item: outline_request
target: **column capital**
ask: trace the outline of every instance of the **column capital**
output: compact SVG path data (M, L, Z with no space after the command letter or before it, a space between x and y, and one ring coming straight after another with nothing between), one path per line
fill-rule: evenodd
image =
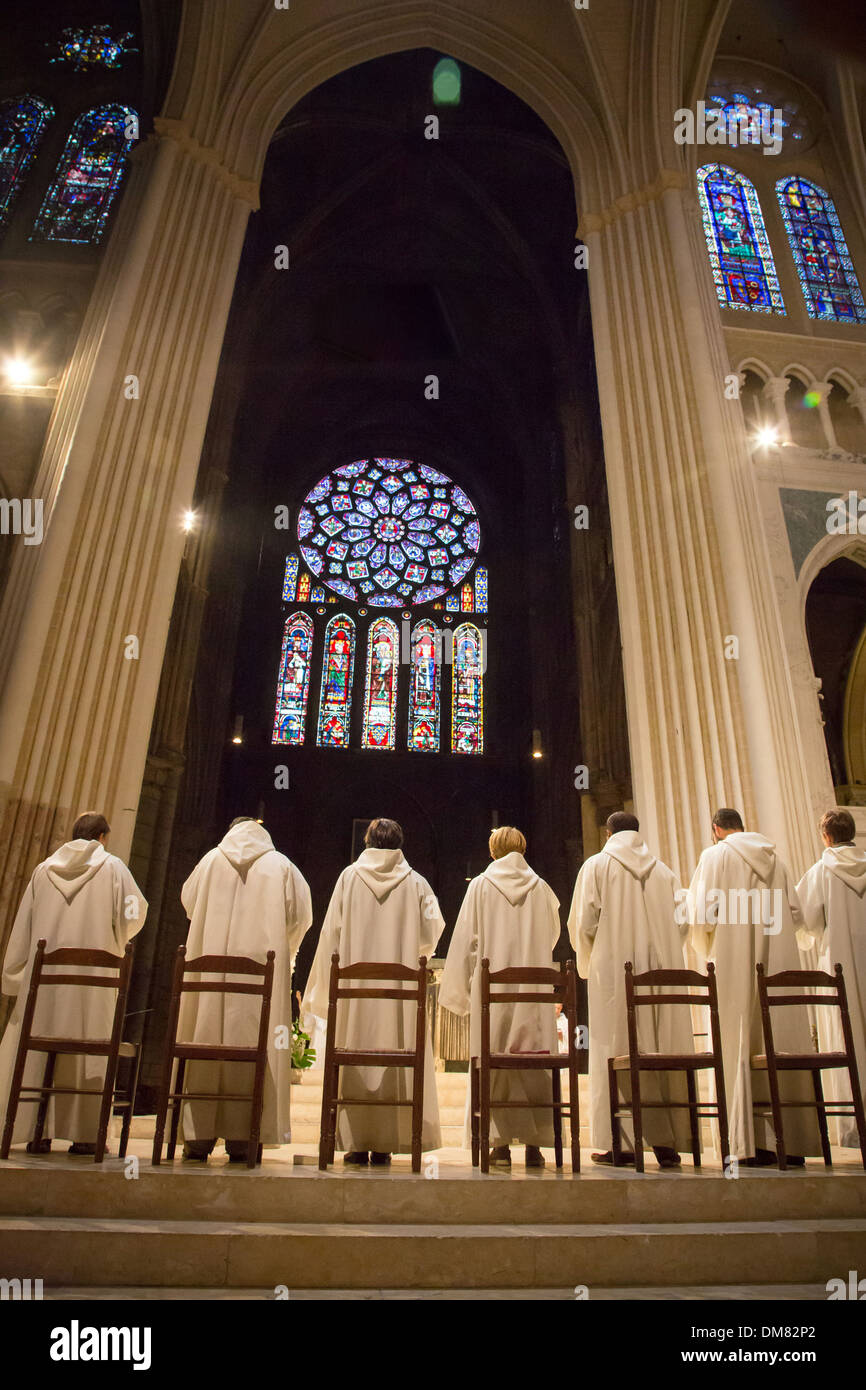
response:
M686 174L680 170L662 169L654 180L639 190L622 195L599 213L583 212L580 216L576 236L582 240L589 234L602 231L625 215L660 198L670 189L683 189L687 187L688 181Z
M221 154L214 148L203 145L191 136L187 122L180 119L157 116L154 120L154 129L157 140L170 140L177 144L197 162L212 168L225 187L236 197L256 212L259 208L259 186L256 181L243 178L227 167Z
M768 400L774 403L783 402L790 387L791 379L785 376L768 377L762 388L762 395Z

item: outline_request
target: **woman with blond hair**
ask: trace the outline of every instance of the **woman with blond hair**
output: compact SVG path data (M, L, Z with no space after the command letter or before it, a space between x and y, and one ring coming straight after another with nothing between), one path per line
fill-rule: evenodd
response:
M511 967L551 967L553 948L560 934L559 903L551 888L531 869L524 856L527 840L515 827L503 826L491 832L489 844L492 863L469 884L448 952L439 992L439 1005L459 1015L470 1014L470 1054L480 1055L480 961L487 957L492 972ZM510 1143L525 1144L527 1168L543 1168L542 1148L554 1145L548 1075L541 1071L517 1071L493 1073L491 1096L491 1165L510 1168ZM491 1050L497 1052L558 1053L555 1011L549 1004L498 1004L490 1010ZM533 1108L507 1109L496 1105L498 1101L532 1101Z

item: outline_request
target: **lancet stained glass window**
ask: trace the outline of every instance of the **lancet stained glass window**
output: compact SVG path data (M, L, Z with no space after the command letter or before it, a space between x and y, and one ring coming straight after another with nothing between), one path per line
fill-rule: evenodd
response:
M354 670L355 626L351 618L342 613L334 616L329 622L325 631L324 653L317 740L318 746L347 747L349 742L353 674Z
M833 201L823 189L799 177L787 177L777 181L776 188L787 233L809 315L815 319L857 323L866 321L863 298Z
M718 164L704 166L698 173L698 188L705 234L718 299L721 306L763 312L785 314L785 308L756 191L749 180L732 169Z
M37 218L31 238L85 244L97 244L104 234L110 209L124 175L129 153L135 141L126 137L126 129L137 129L137 115L131 108L116 103L92 109L77 118Z
M394 749L395 739L398 670L399 666L399 635L396 623L386 618L380 618L371 624L368 634L367 660L362 744L363 748Z
M287 555L284 575L283 594L283 602L295 603L299 562L297 555Z
M311 619L303 613L294 613L286 622L283 635L272 744L302 745L304 741L313 641L313 624Z
M19 192L48 125L55 114L54 107L30 94L0 103L0 227L4 224Z
M453 637L452 668L452 752L479 754L483 749L483 652L481 634L475 625L467 623L456 628Z
M339 596L375 607L400 608L437 599L460 582L476 562L480 541L480 528L474 505L460 487L440 471L408 459L378 458L359 460L336 469L318 482L305 499L298 519L298 536L302 557L312 574Z
M440 742L441 637L433 621L424 619L415 626L411 639L412 657L409 699L408 748L412 751L439 752Z

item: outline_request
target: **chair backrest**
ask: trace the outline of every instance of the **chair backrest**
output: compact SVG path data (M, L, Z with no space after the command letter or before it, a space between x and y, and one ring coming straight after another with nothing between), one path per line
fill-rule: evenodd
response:
M268 951L265 963L241 956L217 955L206 955L186 960L186 947L182 945L178 948L175 966L175 985L178 993L197 993L208 992L259 995L271 999L275 954L273 950ZM259 976L259 983L250 983L225 979L215 980L193 980L186 977L194 974L206 974Z
M339 953L333 952L331 962L329 1001L334 1004L339 999L352 998L403 1000L417 1002L422 993L426 998L427 974L427 956L419 957L419 965L417 969L395 962L359 962L345 966L339 964ZM362 987L340 985L344 981L388 981L414 985L411 989L375 986Z
M128 942L122 956L98 949L65 947L47 952L47 939L39 938L34 958L26 1002L22 1018L21 1036L25 1039L30 1038L39 989L47 985L81 986L87 988L107 988L117 991L112 1036L120 1036L131 977L134 942ZM79 967L77 974L70 970L57 973L47 973L60 966ZM86 972L89 967L110 970L109 974L94 975Z
M627 1021L630 1051L633 1056L639 1055L637 1020L636 1009L642 1006L685 1005L709 1008L712 1051L717 1060L721 1058L721 1043L718 1012L718 994L714 963L708 962L706 974L686 969L659 969L635 973L632 961L627 961L624 966ZM647 993L637 993L641 989L646 989Z
M758 993L764 1031L765 1042L770 1049L773 1045L771 1009L780 1006L830 1006L840 1010L842 1028L847 1052L853 1056L853 1039L851 1031L846 989L842 966L837 964L833 975L820 971L793 970L767 975L761 962L756 964ZM781 990L794 991L781 994L770 991ZM822 994L815 993L819 989L830 991Z
M489 959L485 957L481 962L481 1052L483 1059L490 1055L490 1009L493 1004L518 1003L561 1004L569 1022L569 1051L573 1046L576 1025L577 998L574 962L569 960L558 967L509 967L491 972Z

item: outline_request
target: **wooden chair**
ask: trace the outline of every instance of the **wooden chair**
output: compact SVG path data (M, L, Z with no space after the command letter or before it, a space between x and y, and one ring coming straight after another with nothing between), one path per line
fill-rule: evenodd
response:
M336 951L331 958L319 1154L319 1169L324 1170L333 1161L335 1152L337 1110L339 1106L389 1106L412 1107L411 1163L413 1173L420 1173L421 1168L426 1027L427 958L421 956L417 970L398 963L364 962L340 967L339 955ZM412 1001L416 1006L415 1047L411 1050L337 1048L337 1003L343 999L382 999ZM342 1066L366 1066L412 1069L413 1075L412 1100L399 1101L375 1100L345 1100L339 1097L339 1073ZM412 988L345 986L343 981L388 981L404 984Z
M668 1109L687 1108L689 1112L693 1159L696 1169L701 1167L700 1119L717 1117L723 1164L729 1155L729 1135L714 963L708 963L707 976L691 970L656 970L635 974L631 961L624 964L629 1055L608 1058L608 1070L613 1160L618 1166L622 1155L621 1118L631 1113L633 1121L636 1172L644 1172L643 1132L642 1110L649 1108ZM712 1051L681 1054L644 1053L639 1050L636 1008L647 1005L656 1008L662 1005L704 1006L709 1008ZM688 1101L643 1101L641 1095L641 1072L666 1072L681 1071L686 1075ZM696 1094L696 1072L711 1069L715 1074L716 1101L701 1102ZM618 1074L629 1072L631 1087L631 1103L619 1098ZM644 995L635 991L644 987L651 991Z
M38 941L32 968L9 1095L0 1158L8 1158L19 1103L38 1103L34 1142L42 1140L50 1098L55 1095L79 1095L92 1097L100 1093L83 1088L54 1086L55 1061L59 1055L104 1056L106 1061L96 1141L95 1163L102 1163L105 1153L108 1129L113 1107L123 1111L119 1156L123 1158L126 1153L137 1085L140 1051L138 1044L121 1041L131 976L134 943L129 941L121 957L103 950L84 948L61 948L48 952L46 938ZM90 1039L34 1034L32 1030L39 989L56 985L117 990L110 1038ZM46 1061L41 1086L22 1085L27 1058L30 1052L46 1053ZM124 1092L117 1092L117 1073L121 1059L129 1059L131 1066L129 1083ZM87 972L88 968L108 970L110 974L95 975ZM60 966L71 967L62 973L46 973Z
M555 1159L557 1170L563 1167L562 1120L564 1114L570 1121L572 1173L580 1172L578 1067L575 1037L577 1024L576 979L573 961L567 961L564 971L549 967L506 968L491 973L489 959L481 961L481 1023L480 1056L470 1059L470 1098L472 1165L486 1174L490 1169L491 1073L502 1071L549 1071L551 1075L551 1106L553 1118ZM568 1054L512 1052L502 1053L490 1051L490 1010L492 1005L511 1003L532 1003L554 1005L561 1002L568 1021ZM495 1101L496 1108L540 1109L535 1101ZM563 1101L561 1091L561 1071L569 1070L569 1100ZM521 990L519 986L536 986L533 990Z
M259 1141L263 1105L275 952L268 951L265 965L248 957L207 955L186 961L186 946L180 946L176 955L152 1158L153 1165L159 1165L169 1107L173 1113L166 1157L172 1162L175 1153L181 1111L184 1103L191 1100L238 1101L250 1104L250 1129L246 1166L253 1169L259 1161ZM189 993L247 994L260 997L261 1005L258 1041L254 1047L228 1044L178 1042L177 1033L182 996ZM188 1061L245 1062L254 1066L252 1093L240 1094L189 1092L184 1089L185 1068ZM242 975L260 978L258 983L227 980L192 980L187 977L194 974ZM175 1061L178 1065L174 1089L170 1088Z
M753 1114L765 1116L771 1115L776 1142L777 1161L780 1171L787 1168L782 1111L787 1108L816 1108L824 1162L828 1168L832 1163L826 1115L855 1117L863 1165L866 1169L866 1124L842 966L837 963L834 976L821 971L788 971L766 976L762 963L756 966L763 1033L766 1052L750 1058L753 1071L766 1072L770 1091L770 1107L760 1101L753 1101ZM775 1007L798 1006L839 1008L844 1048L842 1052L780 1053L774 1045L771 1011ZM778 1076L780 1071L805 1071L812 1074L814 1101L781 1101ZM835 1101L825 1102L821 1071L847 1068L853 1101ZM776 989L788 989L800 992L778 995L769 993ZM828 988L833 993L819 994L811 991Z

